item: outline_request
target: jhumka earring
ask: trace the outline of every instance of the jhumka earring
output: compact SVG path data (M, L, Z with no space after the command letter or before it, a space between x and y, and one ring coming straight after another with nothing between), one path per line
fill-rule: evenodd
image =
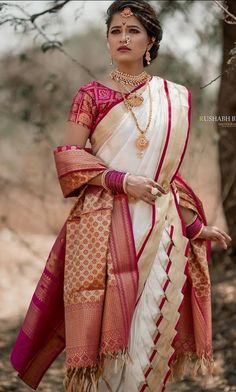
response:
M150 65L151 61L150 50L152 48L148 49L147 50L145 56L146 62L147 60L147 64ZM155 42L155 38L153 36L151 40L152 42L153 44Z

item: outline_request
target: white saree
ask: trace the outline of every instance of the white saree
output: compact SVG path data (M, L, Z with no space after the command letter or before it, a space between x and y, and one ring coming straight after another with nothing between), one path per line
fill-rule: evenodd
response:
M166 194L158 198L154 207L142 201L129 199L129 205L138 262L139 280L139 286L136 306L132 321L129 342L129 351L130 359L123 365L114 360L107 360L104 367L106 382L102 378L99 382L99 391L104 392L110 389L114 392L129 392L146 391L159 392L164 390L166 382L170 374L170 368L174 350L172 346L176 333L176 325L180 315L179 310L183 297L182 290L186 279L185 271L189 241L184 235L178 204L178 193L171 183L180 166L183 159L187 144L190 126L191 104L191 93L183 86L155 76L150 82L153 114L151 124L147 134L149 144L142 158L138 157L135 142L138 135L138 131L132 117L125 107L123 102L116 104L105 116L96 127L91 138L93 154L99 157L110 167L114 169L148 177L154 179L166 189ZM144 103L139 107L134 109L139 123L142 128L146 126L149 101L147 88L141 87Z

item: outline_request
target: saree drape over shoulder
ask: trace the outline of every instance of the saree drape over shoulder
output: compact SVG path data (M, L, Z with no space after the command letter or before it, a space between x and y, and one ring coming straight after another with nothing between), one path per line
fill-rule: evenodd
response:
M54 360L65 348L67 372L65 383L65 391L162 392L171 378L184 376L191 369L194 374L200 372L204 374L212 371L211 317L210 282L207 262L210 257L210 245L207 241L199 239L189 241L185 234L185 224L181 215L180 206L194 210L206 224L206 219L201 201L182 177L179 171L185 154L189 135L191 115L191 93L186 87L154 76L150 83L153 106L152 122L147 134L149 144L142 158L137 155L135 141L138 135L133 119L127 111L122 99L115 92L96 82L92 82L81 89L73 104L72 121L88 126L94 118L90 136L91 150L81 149L78 145L59 146L54 151L59 180L64 197L76 197L75 203L52 248L11 354L11 362L24 382L36 389L46 371ZM114 194L99 186L92 185L88 182L108 167L152 178L165 188L166 193L157 199L154 206L121 194ZM142 84L137 88L144 98L144 104L134 109L141 128L146 126L148 107L148 92ZM98 107L98 100L103 103Z

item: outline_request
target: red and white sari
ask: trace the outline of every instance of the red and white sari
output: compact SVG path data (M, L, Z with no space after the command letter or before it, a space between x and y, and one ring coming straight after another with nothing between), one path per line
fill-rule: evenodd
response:
M185 225L180 212L180 205L193 209L206 222L201 202L179 174L179 170L186 150L190 128L191 106L191 93L185 87L158 77L153 77L150 83L153 109L152 121L147 134L149 144L142 158L138 157L135 145L138 131L121 98L104 106L103 115L97 116L91 136L91 152L76 146L62 146L55 149L55 157L60 183L65 197L76 196L77 200L51 251L43 274L35 292L32 301L11 356L12 363L27 384L36 389L43 375L51 363L66 345L68 371L65 385L68 392L77 386L82 392L87 387L94 391L134 392L153 391L163 391L170 375L186 373L183 365L193 363L195 373L199 370L212 371L210 284L207 263L207 242L202 240L189 241L185 234ZM89 181L108 167L152 178L166 189L166 194L158 198L154 207L140 200L134 200L124 195L114 195L100 187L89 185ZM144 103L135 110L140 126L145 128L149 107L148 92L142 84L138 89L144 97ZM83 104L89 109L88 95ZM83 117L86 121L90 114L85 111ZM46 290L42 295L42 284Z

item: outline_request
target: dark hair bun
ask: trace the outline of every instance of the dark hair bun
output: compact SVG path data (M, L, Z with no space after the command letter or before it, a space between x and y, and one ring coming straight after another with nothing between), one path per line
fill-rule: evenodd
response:
M107 10L107 17L106 21L107 27L107 35L109 30L113 15L118 12L121 12L125 7L129 7L134 14L134 15L142 24L150 37L154 37L155 41L150 51L151 63L157 56L158 52L163 33L160 23L157 17L156 11L154 9L149 3L148 1L142 0L115 0L109 7ZM148 66L144 55L143 62L144 67Z

